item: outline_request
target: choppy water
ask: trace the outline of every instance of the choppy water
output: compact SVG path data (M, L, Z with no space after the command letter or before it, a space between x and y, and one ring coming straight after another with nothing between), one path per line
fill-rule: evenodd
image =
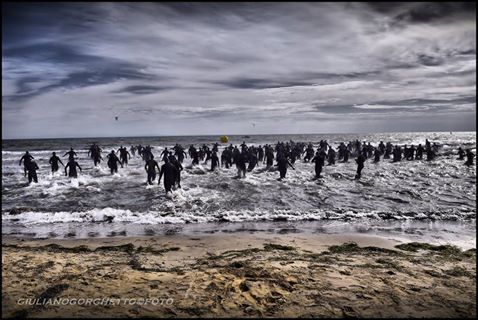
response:
M263 171L264 166L259 166L244 179L234 179L237 170L222 168L213 173L207 171L211 164L185 169L182 174L182 189L174 191L173 199L166 199L162 185L147 186L143 161L138 157L131 159L128 166L111 176L105 162L96 168L87 156L87 151L92 142L97 142L104 150L103 154L122 145L152 145L156 159L164 148L180 142L186 149L191 144L213 144L219 137L171 137L23 140L2 140L2 223L6 234L18 227L23 229L39 225L98 224L112 218L115 223L128 224L147 224L264 221L336 220L340 221L417 220L468 221L473 224L476 216L476 166L465 166L463 161L456 160L457 147L470 148L476 153L476 133L403 133L356 135L266 135L244 138L240 136L230 137L230 143L239 144L243 141L255 145L283 141L312 142L315 148L322 138L335 147L340 143L352 140L369 141L375 146L381 140L399 144L424 144L426 138L440 145L439 156L435 161L405 161L393 163L389 160L381 160L377 165L367 160L360 182L353 180L356 168L354 161L324 167L322 179L313 182L314 164L297 161L294 170L289 170L285 181L277 181L279 173ZM77 179L71 179L59 173L52 176L48 163L51 152L56 151L61 157L71 146L77 151L83 171ZM26 149L30 151L40 168L38 172L39 183L29 185L18 162ZM21 214L11 215L11 209L19 209ZM188 157L182 165L187 168L191 161Z

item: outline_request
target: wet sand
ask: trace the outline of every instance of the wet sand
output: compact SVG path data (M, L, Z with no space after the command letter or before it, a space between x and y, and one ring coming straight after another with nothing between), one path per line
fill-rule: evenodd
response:
M280 234L239 232L231 234L211 234L191 235L179 234L143 237L132 237L50 240L34 240L4 237L2 241L2 317L24 316L31 317L350 317L476 317L476 249L464 251L452 246L437 246L416 243L406 244L378 236L337 234Z

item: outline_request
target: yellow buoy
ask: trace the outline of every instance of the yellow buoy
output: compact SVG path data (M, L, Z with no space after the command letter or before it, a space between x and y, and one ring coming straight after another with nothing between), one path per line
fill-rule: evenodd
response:
M221 135L220 140L222 143L227 143L229 140L227 136L222 136Z

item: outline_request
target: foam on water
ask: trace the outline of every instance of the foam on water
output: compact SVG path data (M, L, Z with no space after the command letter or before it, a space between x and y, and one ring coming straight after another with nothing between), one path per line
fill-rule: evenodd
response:
M381 140L401 144L424 144L425 138L442 145L439 157L434 161L403 161L397 164L383 159L377 165L367 159L361 181L354 180L356 165L353 161L323 167L322 179L314 180L314 164L299 161L294 164L295 170L289 169L285 180L277 182L278 174L276 169L265 170L264 163L258 166L243 179L236 179L236 168L220 168L215 172L209 172L210 163L191 167L190 158L185 160L181 183L182 187L167 197L162 184L147 185L143 160L133 156L127 165L112 176L104 161L96 168L87 156L86 143L70 141L63 146L61 141L35 142L3 142L2 159L2 223L9 225L33 225L81 222L86 223L98 223L107 220L124 223L145 224L264 221L321 221L359 221L365 219L406 221L415 220L469 221L476 218L476 166L466 166L456 159L456 151L459 146L476 150L476 138L474 133L421 133L399 134L304 136L251 136L251 144L274 143L279 140L310 141L316 146L321 139L326 139L336 147L340 142L355 139L371 141L374 146ZM54 175L49 171L48 159L53 150L61 157L71 146L82 145L82 149L76 150L83 170L77 179L66 178L62 167ZM39 183L29 185L18 162L26 144L40 167L38 173ZM106 150L117 149L122 144L126 146L136 142L111 138L98 143ZM177 141L187 148L192 143L214 143L194 137L183 137ZM153 151L157 159L164 147L171 148L176 141L160 144L155 141Z

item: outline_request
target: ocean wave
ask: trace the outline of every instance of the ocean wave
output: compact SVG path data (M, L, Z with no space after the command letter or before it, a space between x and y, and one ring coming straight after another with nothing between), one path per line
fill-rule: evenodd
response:
M138 223L188 223L222 221L253 221L342 219L346 220L363 218L380 219L447 219L451 220L472 219L476 214L476 166L466 166L451 152L443 153L434 161L404 161L397 163L382 159L376 165L370 160L366 161L361 180L354 180L356 165L353 161L323 167L322 179L314 180L314 165L300 160L294 164L296 170L289 170L285 180L279 181L276 169L266 170L263 163L258 166L243 179L236 179L236 168L218 168L216 172L209 172L210 163L192 166L188 157L183 164L181 188L174 191L172 199L165 196L162 184L147 185L144 163L138 156L132 157L129 164L112 176L104 161L95 168L84 149L79 152L79 162L83 169L77 180L64 176L63 166L55 175L50 172L47 155L51 150L32 151L40 168L38 173L39 183L29 185L23 174L23 167L17 164L22 151L2 150L2 222L39 223L70 221L102 221L102 215L113 215L116 220ZM380 134L357 137L375 143L380 141L423 142L428 135L433 143L438 141L444 149L454 150L460 145L476 146L475 135L468 134ZM258 144L280 140L278 136L256 138L250 144ZM329 136L330 143L355 139L355 136ZM156 141L154 152L159 159L159 152L174 143L159 146ZM106 151L113 145L116 151L119 146L118 141L108 140ZM187 146L200 138L184 138L183 146ZM59 142L48 142L53 150L60 150ZM19 215L9 215L12 210L22 211ZM318 136L314 143L320 140Z
M421 212L379 211L363 211L339 210L335 211L329 210L311 210L306 212L290 210L272 210L268 211L258 210L229 210L212 214L205 214L200 211L196 211L177 213L151 210L143 212L139 212L126 209L104 208L82 211L68 211L48 212L13 209L2 213L2 223L19 223L23 225L80 222L125 222L139 224L169 224L219 222L281 221L318 221L325 220L358 221L367 219L382 220L446 220L463 221L476 219L476 213L471 211L462 211L456 210Z

